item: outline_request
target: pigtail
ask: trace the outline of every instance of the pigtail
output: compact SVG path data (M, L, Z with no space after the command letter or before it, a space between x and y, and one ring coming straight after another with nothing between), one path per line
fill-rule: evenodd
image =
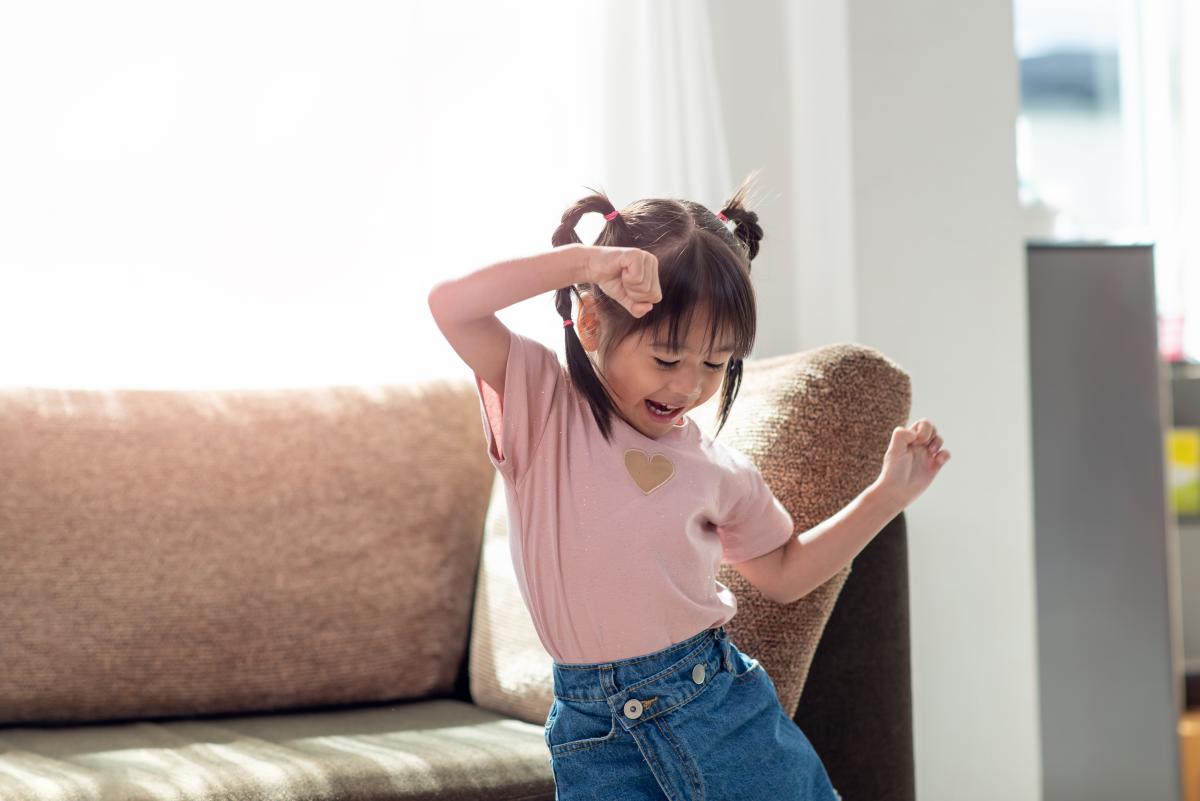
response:
M564 325L565 350L570 377L576 386L583 390L598 426L606 441L611 441L611 415L616 411L573 325ZM594 211L607 215L616 210L612 203L604 193L593 189L593 194L578 201L566 210L552 236L552 245L556 247L573 243L583 244L574 229L583 214ZM571 320L572 312L571 292L579 297L579 290L574 284L555 290L555 306L563 322ZM606 222L604 231L597 240L597 245L607 245L619 239L619 229L625 224L619 215ZM585 285L599 302L604 294L595 285Z
M735 222L734 234L746 246L751 262L756 256L759 249L759 243L763 237L763 232L758 223L758 215L745 207L747 197L757 178L757 170L743 181L734 194L721 211L726 217Z
M594 193L577 201L563 213L559 225L552 234L552 246L556 247L573 243L583 244L575 230L579 220L585 213L597 212L607 216L617 210L603 190L598 190L587 187ZM594 244L607 246L616 244L625 228L625 221L622 216L618 215L606 222L604 229Z

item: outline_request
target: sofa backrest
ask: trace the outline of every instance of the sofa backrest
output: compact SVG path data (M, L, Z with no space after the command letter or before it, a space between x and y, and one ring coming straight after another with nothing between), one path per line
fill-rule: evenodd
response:
M202 392L189 391L5 389L0 399L0 724L108 720L267 710L434 696L451 692L465 653L473 589L492 472L470 383L437 381L413 386Z

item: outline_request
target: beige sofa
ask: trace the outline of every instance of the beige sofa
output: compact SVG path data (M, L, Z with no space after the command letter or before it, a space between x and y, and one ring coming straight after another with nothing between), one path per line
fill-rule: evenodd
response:
M550 659L534 635L509 564L501 484L487 458L479 404L470 380L384 386L264 391L102 391L12 388L0 390L0 800L101 799L553 799L554 789L542 724L551 702ZM736 644L761 660L847 801L913 799L905 533L901 514L841 573L795 605L775 606L726 566L718 577L739 597L739 613L727 626ZM802 530L836 512L876 477L893 427L909 423L910 385L904 370L870 347L843 344L747 363L740 397L720 439L750 455ZM712 419L698 412L695 420L712 433Z

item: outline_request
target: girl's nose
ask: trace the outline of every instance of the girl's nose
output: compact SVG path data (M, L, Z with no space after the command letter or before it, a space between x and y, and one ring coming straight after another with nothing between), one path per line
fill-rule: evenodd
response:
M699 386L695 384L688 385L680 383L676 383L671 386L672 400L672 406L683 406L692 404L699 395L700 391Z

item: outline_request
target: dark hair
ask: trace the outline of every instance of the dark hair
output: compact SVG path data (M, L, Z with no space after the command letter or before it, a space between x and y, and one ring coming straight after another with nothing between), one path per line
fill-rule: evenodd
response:
M642 248L656 255L662 300L638 318L592 283L565 286L555 291L555 306L564 322L572 317L571 293L590 292L602 323L601 352L607 356L625 337L661 329L665 322L672 349L680 350L679 327L688 330L694 310L705 305L710 311L709 349L720 331L732 333L733 350L723 376L717 433L723 428L740 386L743 363L752 350L756 328L756 301L750 278L750 263L757 254L763 233L756 213L745 208L744 204L756 174L749 175L720 212L736 224L732 231L709 209L692 201L676 199L642 199L629 204L605 225L593 245ZM565 329L568 370L573 383L587 399L604 438L611 440L611 416L616 409L572 325ZM582 215L591 211L608 215L617 209L603 191L594 191L567 209L552 237L554 247L581 242L574 229Z

